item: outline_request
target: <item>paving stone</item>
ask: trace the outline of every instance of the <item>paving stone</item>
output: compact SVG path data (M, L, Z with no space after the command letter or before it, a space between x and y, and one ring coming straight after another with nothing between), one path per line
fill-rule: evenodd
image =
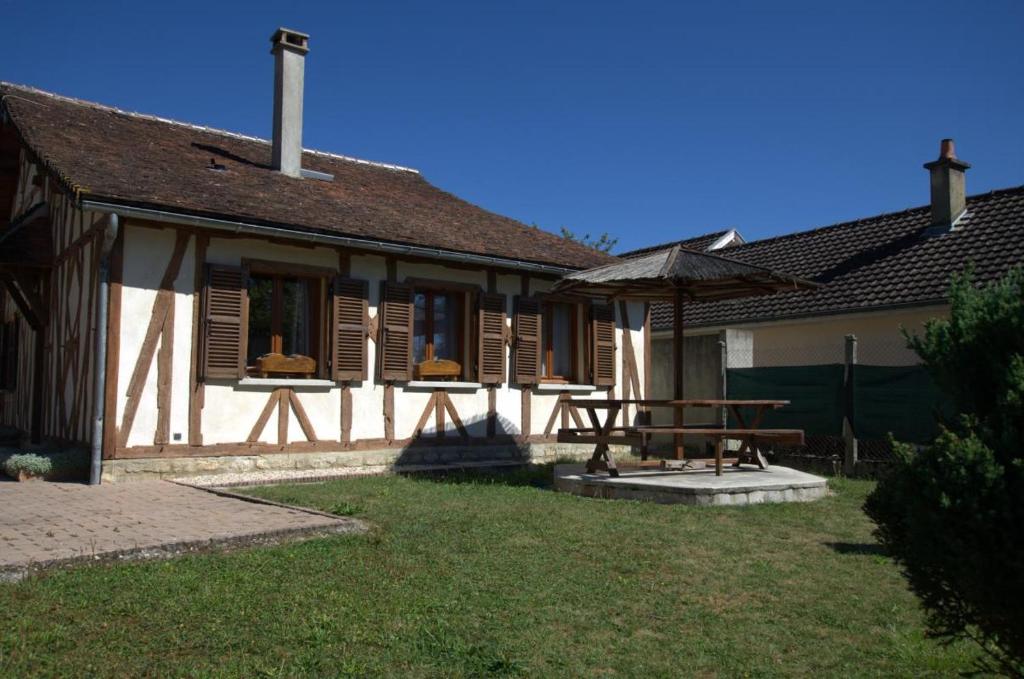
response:
M66 483L30 483L0 482L0 514L5 518L0 524L0 570L9 571L86 556L93 557L115 556L120 552L136 550L174 550L177 545L190 549L197 543L211 540L242 541L287 532L341 532L364 529L361 522L344 517L334 517L293 508L254 502L166 481L141 481L133 483L92 486Z

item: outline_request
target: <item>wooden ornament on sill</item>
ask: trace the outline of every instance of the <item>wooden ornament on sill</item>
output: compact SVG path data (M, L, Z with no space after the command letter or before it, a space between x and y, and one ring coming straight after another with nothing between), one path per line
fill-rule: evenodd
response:
M269 353L257 358L256 365L260 377L284 376L313 377L316 372L316 361L310 357L296 354L287 356L277 353Z
M459 378L462 373L461 365L457 362L445 359L434 359L421 362L415 366L418 379L425 380L437 379L442 380L453 380Z

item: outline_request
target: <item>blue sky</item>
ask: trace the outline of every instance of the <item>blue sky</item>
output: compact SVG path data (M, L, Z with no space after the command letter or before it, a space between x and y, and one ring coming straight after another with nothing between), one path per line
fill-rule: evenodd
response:
M649 2L272 2L76 3L0 0L6 29L0 48L0 78L135 110L266 137L271 123L272 62L268 38L279 24L312 34L306 75L305 146L419 168L430 181L474 203L543 228L609 233L621 240L617 251L736 226L749 240L925 204L928 198L925 162L937 156L940 137L955 137L959 156L974 165L966 180L970 194L1024 184L1024 2Z

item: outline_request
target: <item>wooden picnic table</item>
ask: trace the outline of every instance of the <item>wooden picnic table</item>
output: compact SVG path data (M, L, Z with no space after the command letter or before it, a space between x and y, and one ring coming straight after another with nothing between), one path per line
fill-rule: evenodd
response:
M761 422L768 411L789 405L788 400L687 399L662 400L642 399L572 399L570 408L586 410L592 426L588 428L565 428L558 431L559 442L595 443L595 450L587 465L588 473L604 470L612 476L619 476L618 469L610 450L611 444L644 445L646 436L658 433L678 435L687 434L704 435L715 439L716 475L721 475L724 441L728 439L740 440L735 467L743 463L752 463L763 469L769 465L757 444L770 441L803 444L803 430L787 429L766 429L761 427ZM739 426L733 428L677 425L640 425L616 427L615 423L623 406L628 404L646 408L670 408L678 410L689 407L727 408ZM606 410L603 423L597 414L597 410ZM754 409L749 419L745 409Z

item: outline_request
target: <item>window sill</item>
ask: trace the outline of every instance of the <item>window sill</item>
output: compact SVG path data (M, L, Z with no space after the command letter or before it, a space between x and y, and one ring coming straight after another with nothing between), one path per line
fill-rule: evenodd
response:
M238 380L238 385L243 387L250 386L295 387L326 388L330 388L335 386L335 381L324 379L302 378L268 378L246 377Z
M475 382L419 380L410 381L405 384L405 389L436 389L459 390L477 390L483 388L484 384Z
M598 386L593 385L564 383L548 382L546 383L539 383L535 385L536 391L543 392L560 392L564 391L571 392L592 392L598 390Z

